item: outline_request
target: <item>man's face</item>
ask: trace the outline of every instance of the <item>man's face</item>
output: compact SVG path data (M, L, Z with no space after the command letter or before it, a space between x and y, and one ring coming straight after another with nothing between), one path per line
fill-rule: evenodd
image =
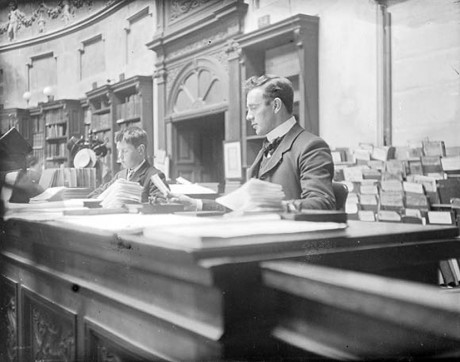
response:
M119 160L124 168L131 169L136 167L142 162L144 158L143 151L143 145L141 145L137 148L123 140L123 141L117 143L118 156Z
M257 135L265 135L273 129L274 129L276 125L275 120L272 104L272 102L267 102L263 97L263 89L259 88L254 88L248 92L247 97L247 111L246 120L252 124L250 125L254 128Z

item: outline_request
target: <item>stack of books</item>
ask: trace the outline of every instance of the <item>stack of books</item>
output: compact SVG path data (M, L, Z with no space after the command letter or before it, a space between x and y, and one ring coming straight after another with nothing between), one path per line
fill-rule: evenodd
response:
M51 187L65 186L69 188L88 188L92 190L96 187L96 168L49 168L42 171L39 183L44 189Z
M139 183L135 182L128 181L124 179L117 179L114 183L101 194L97 199L101 201L100 205L104 208L121 208L126 204L141 203L141 199L143 188Z
M357 148L348 152L342 151L335 156L337 161L334 181L345 182L349 189L349 193L345 209L351 219L357 219L365 221L388 221L445 224L455 224L455 214L450 208L453 199L460 198L460 151L455 149L446 149L444 142L424 140L416 144L411 144L408 148L384 147L377 147L367 144L362 144ZM343 155L350 155L351 159L344 159Z

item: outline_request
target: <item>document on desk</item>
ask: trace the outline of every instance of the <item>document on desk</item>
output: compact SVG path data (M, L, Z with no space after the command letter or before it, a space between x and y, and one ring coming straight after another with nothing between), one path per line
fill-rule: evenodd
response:
M178 246L190 248L204 248L229 247L240 245L262 244L300 240L305 237L305 233L321 231L343 229L347 227L347 223L321 222L301 222L289 220L279 220L258 218L250 219L252 218L241 217L216 220L211 223L204 224L184 225L179 225L172 228L163 227L149 228L144 229L143 235L147 238L173 246Z
M12 218L16 218L33 221L45 221L58 219L63 216L64 210L79 210L84 209L83 206L84 199L70 199L72 200L52 201L46 201L38 203L26 204L28 203L8 203L6 206L6 212L4 216L5 220Z
M148 228L154 230L158 228L174 228L181 225L200 224L211 223L212 221L207 218L197 218L186 216L181 216L170 214L111 214L107 215L80 215L76 216L70 215L59 219L59 223L75 226L87 230L92 230L105 231L117 233L141 233L143 229Z

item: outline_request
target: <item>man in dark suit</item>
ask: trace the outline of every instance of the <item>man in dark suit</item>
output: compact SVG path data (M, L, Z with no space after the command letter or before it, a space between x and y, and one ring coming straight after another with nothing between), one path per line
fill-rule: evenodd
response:
M246 81L247 97L247 120L255 130L256 134L266 136L263 147L259 152L253 164L248 170L248 178L254 177L281 185L289 203L296 209L335 209L335 199L332 187L334 168L330 150L326 142L319 137L308 132L299 125L293 115L293 88L291 83L287 78L266 75L259 77L253 77Z
M137 182L143 187L142 196L142 202L152 202L165 200L162 194L151 180L151 176L158 173L160 177L165 183L165 175L157 169L149 164L145 158L145 154L148 140L146 132L142 129L138 127L132 126L118 133L116 139L116 143L119 160L124 168L114 176L111 181L102 185L91 193L88 197L96 198L104 191L119 179L125 179L129 181Z
M331 210L335 209L335 199L332 187L334 168L331 152L326 142L319 137L308 132L299 125L293 115L293 87L290 81L282 77L265 75L260 77L252 77L246 81L245 86L247 93L247 120L255 130L256 134L266 136L263 147L259 152L253 164L248 170L248 179L253 177L281 185L285 194L286 206L294 210L309 209L316 209ZM204 210L216 209L216 205L211 203L192 200L179 196L179 200L189 206Z

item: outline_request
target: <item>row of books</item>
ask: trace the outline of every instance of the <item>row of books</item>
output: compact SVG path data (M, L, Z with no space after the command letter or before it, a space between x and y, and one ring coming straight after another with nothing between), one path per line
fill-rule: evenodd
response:
M412 175L423 175L433 177L437 179L441 178L460 177L460 156L443 157L435 156L422 156L417 159L404 160L392 159L386 161L378 160L357 160L357 162L335 163L335 179L338 181L359 181L365 179L381 179L384 172L388 173L399 179L403 180Z
M93 130L97 131L103 129L110 129L112 125L112 121L110 115L110 113L105 113L103 114L93 115L92 122L92 126Z
M346 205L346 212L353 218L368 221L390 221L447 224L452 224L456 222L456 213L449 207L452 199L460 198L460 155L452 155L446 156L446 150L443 142L436 142L424 141L420 148L411 148L409 152L396 159L398 153L396 147L374 147L370 145L361 145L357 150L340 150L340 163L338 160L339 156L335 154L336 166L335 181L346 183L349 189L349 193Z
M139 117L141 112L141 98L137 95L131 95L125 99L125 103L121 103L116 106L116 114L117 120L121 120Z
M93 190L96 186L96 168L49 168L44 170L43 170L39 183L45 189L53 187L65 186L69 188L87 188Z
M61 110L63 109L57 109L53 110L50 110L45 113L45 124L49 124L60 123L66 122L66 113Z
M59 137L66 136L66 124L50 124L52 125L47 125L46 130L46 136L47 138L52 137Z
M419 159L423 157L439 157L443 158L458 155L458 150L455 148L446 148L444 141L431 141L428 139L427 139L416 142L412 141L407 144L409 145L400 147L388 146L378 147L368 143L361 143L357 148L338 148L332 151L332 155L335 163L349 162L358 163L361 161L377 160L386 161L393 159L402 160L410 160Z
M46 151L47 157L66 157L66 150L67 152L66 146L66 142L62 142L58 143L50 143L46 144Z
M403 221L424 223L447 224L454 224L456 220L456 215L452 207L453 200L460 199L460 178L436 180L430 180L423 176L409 178L410 181L401 181L396 179L384 180L364 180L360 182L346 182L349 189L345 210L348 214L355 215L355 218L365 221Z

